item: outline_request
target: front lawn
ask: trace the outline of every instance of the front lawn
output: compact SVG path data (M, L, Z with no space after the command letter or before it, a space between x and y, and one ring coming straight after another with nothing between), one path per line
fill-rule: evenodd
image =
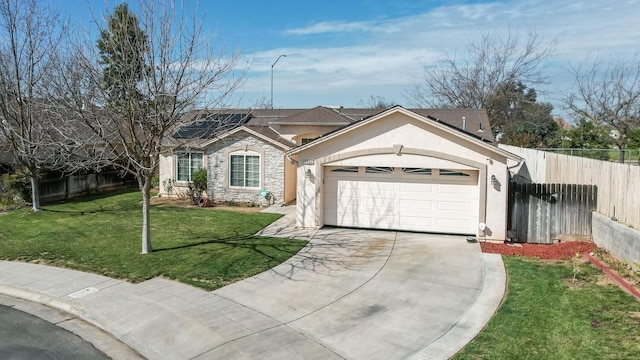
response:
M88 197L62 204L45 206L43 211L35 213L26 208L0 215L0 259L36 262L86 271L135 282L143 281L158 276L162 276L211 290L259 273L285 261L303 247L307 242L296 240L256 237L251 235L275 220L281 215L261 213L245 213L212 209L186 208L163 205L151 206L151 230L154 253L141 256L141 194L136 192L119 192Z
M606 283L606 279L602 272L589 264L577 264L575 259L562 262L552 262L513 256L503 256L508 276L507 294L502 305L483 331L453 359L640 359L640 303L613 285ZM578 269L576 281L573 280L574 268Z

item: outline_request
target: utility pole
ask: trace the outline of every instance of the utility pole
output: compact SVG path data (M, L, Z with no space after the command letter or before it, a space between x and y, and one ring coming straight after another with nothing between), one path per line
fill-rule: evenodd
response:
M283 57L285 57L288 55L280 55L276 60L271 66L271 97L270 106L272 110L273 108L274 103L273 100L273 77L274 67L279 60Z

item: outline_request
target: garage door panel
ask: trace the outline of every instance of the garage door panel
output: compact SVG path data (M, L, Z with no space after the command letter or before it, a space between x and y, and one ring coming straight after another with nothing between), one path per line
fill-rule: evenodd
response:
M435 189L435 184L415 183L399 183L400 189L401 192L406 193L426 194L430 194L434 193Z
M358 224L353 226L359 227L372 228L379 228L388 229L393 227L395 220L394 216L382 216L378 217L369 217L365 218L361 217L358 218Z
M375 182L367 181L359 181L358 184L361 191L378 193L376 192L392 192L396 191L396 184L392 183Z
M442 194L466 194L470 195L471 194L477 192L477 186L473 185L457 184L437 184L437 193Z
M399 201L421 201L428 202L435 201L437 198L435 194L429 193L407 193L401 191L395 195L401 200Z
M360 214L367 215L394 216L395 212L395 208L394 204L387 202L388 203L378 202L369 202L367 203L351 204L342 207L338 209L340 214L352 214L356 215Z
M436 225L440 228L444 229L448 229L448 231L454 231L457 229L465 228L469 228L474 225L469 220L457 218L449 217L442 217L437 219L437 223Z
M419 215L415 215L413 216L409 215L401 216L399 220L401 224L413 224L417 226L431 226L435 224L434 221L434 217L432 216L422 215L423 214Z
M324 223L330 225L356 227L468 234L476 233L479 191L478 187L477 174L468 177L448 176L409 175L401 173L388 174L365 174L361 173L329 173L325 179L324 196Z
M400 199L399 203L400 207L398 210L403 214L410 216L414 212L421 212L430 211L435 209L435 201L431 200L409 199Z
M336 226L341 226L360 227L375 228L390 228L394 225L395 217L392 215L387 215L381 214L377 216L368 216L366 217L356 213L338 213Z
M471 207L475 204L467 198L463 200L456 201L448 200L442 200L437 202L437 210L442 211L446 211L459 213L465 209L469 209L469 211L473 210Z
M367 213L382 214L386 214L390 213L393 214L395 211L395 201L392 199L368 199L364 198L366 199L361 199L361 205L358 210L364 211Z

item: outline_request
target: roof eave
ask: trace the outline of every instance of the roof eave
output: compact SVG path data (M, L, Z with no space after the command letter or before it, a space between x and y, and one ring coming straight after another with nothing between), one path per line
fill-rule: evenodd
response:
M205 142L200 145L201 148L205 148L213 144L218 141L223 139L240 131L244 131L263 140L273 144L281 148L286 151L292 148L289 146L253 130L246 126L242 125L213 139L209 140Z
M268 123L271 125L305 125L324 126L345 126L351 124L351 122L281 122L276 121Z

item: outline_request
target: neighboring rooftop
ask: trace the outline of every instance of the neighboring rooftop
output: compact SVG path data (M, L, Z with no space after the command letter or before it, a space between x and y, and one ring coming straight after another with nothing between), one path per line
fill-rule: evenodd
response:
M211 139L225 132L244 125L267 135L275 140L274 135L278 133L269 128L273 126L294 125L307 125L311 124L324 125L346 126L384 111L386 109L358 108L350 108L319 106L309 109L218 109L193 111L184 116L189 123L174 134L174 139ZM494 138L491 130L487 112L482 109L407 109L422 116L432 118L486 141L493 142Z

